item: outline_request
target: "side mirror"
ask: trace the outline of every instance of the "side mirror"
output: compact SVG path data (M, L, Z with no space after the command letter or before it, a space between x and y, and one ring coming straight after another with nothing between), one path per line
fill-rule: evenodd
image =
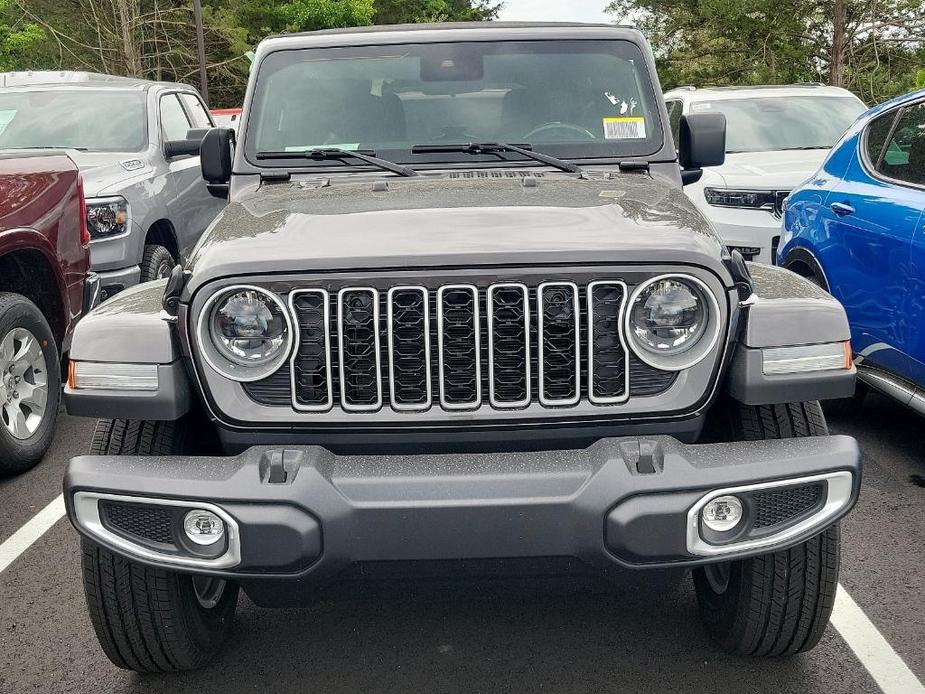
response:
M234 129L217 127L208 130L202 140L200 148L200 164L203 178L206 182L211 193L217 197L227 197L232 170L233 151L235 140Z
M696 182L702 175L703 167L718 166L724 164L726 152L726 119L722 113L699 113L683 116L680 123L679 158L682 169L682 181L685 185Z
M202 140L208 129L192 129L187 132L186 138L182 140L167 141L165 144L165 156L170 159L180 156L198 155L200 152L200 147Z

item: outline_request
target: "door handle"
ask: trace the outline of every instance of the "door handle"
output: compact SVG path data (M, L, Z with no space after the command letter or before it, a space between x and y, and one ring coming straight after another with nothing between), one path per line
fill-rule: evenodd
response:
M848 203L838 202L834 202L830 205L830 209L838 216L847 216L855 214L855 208Z

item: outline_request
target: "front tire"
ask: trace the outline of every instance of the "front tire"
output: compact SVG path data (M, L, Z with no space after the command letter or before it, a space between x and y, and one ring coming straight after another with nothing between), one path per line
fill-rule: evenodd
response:
M693 572L694 584L703 621L709 633L722 650L738 655L757 656L783 656L811 650L819 641L831 616L838 580L840 557L840 530L837 524L791 549L751 558L724 562L697 569ZM724 440L761 440L826 435L828 431L819 402L748 406L729 400L721 405L717 429Z
M91 621L102 649L116 667L141 672L169 672L195 669L203 666L219 652L230 635L238 596L238 585L223 581L147 566L115 554L88 539L82 539L82 562L85 594ZM208 428L192 414L176 421L99 420L92 440L91 453L98 455L179 455L214 451L212 438L202 433Z
M141 267L141 272L140 281L141 283L168 277L176 263L175 259L168 249L163 246L154 244L150 244L145 246Z
M60 397L60 368L55 340L47 321L37 306L25 297L12 293L0 292L0 475L19 474L35 466L44 456L51 444Z

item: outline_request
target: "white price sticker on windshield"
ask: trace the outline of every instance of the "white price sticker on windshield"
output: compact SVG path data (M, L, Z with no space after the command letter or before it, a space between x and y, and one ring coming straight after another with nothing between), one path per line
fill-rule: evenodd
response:
M633 116L631 117L624 117L604 118L603 123L605 139L609 140L632 139L646 139L646 132L645 119L640 116Z

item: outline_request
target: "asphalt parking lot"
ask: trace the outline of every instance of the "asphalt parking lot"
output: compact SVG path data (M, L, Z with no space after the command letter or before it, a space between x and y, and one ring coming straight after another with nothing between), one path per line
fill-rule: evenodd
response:
M781 660L742 660L723 655L709 645L697 618L693 591L687 580L671 588L649 574L633 575L626 586L611 589L550 591L511 586L503 590L442 593L417 589L318 604L305 610L265 610L241 597L233 643L211 667L193 674L143 677L114 669L99 649L86 613L81 585L77 536L55 506L43 512L60 492L62 474L69 456L86 451L92 431L92 422L61 416L54 445L43 463L30 473L0 483L0 692L250 692L254 691L347 692L701 692L921 692L925 670L925 422L884 398L870 397L860 418L829 421L833 431L857 436L864 452L865 478L859 506L844 523L842 586L869 619L858 623L841 612L838 628L830 627L819 647L809 654ZM20 529L41 513L51 527L31 544ZM886 657L876 629L898 656Z

